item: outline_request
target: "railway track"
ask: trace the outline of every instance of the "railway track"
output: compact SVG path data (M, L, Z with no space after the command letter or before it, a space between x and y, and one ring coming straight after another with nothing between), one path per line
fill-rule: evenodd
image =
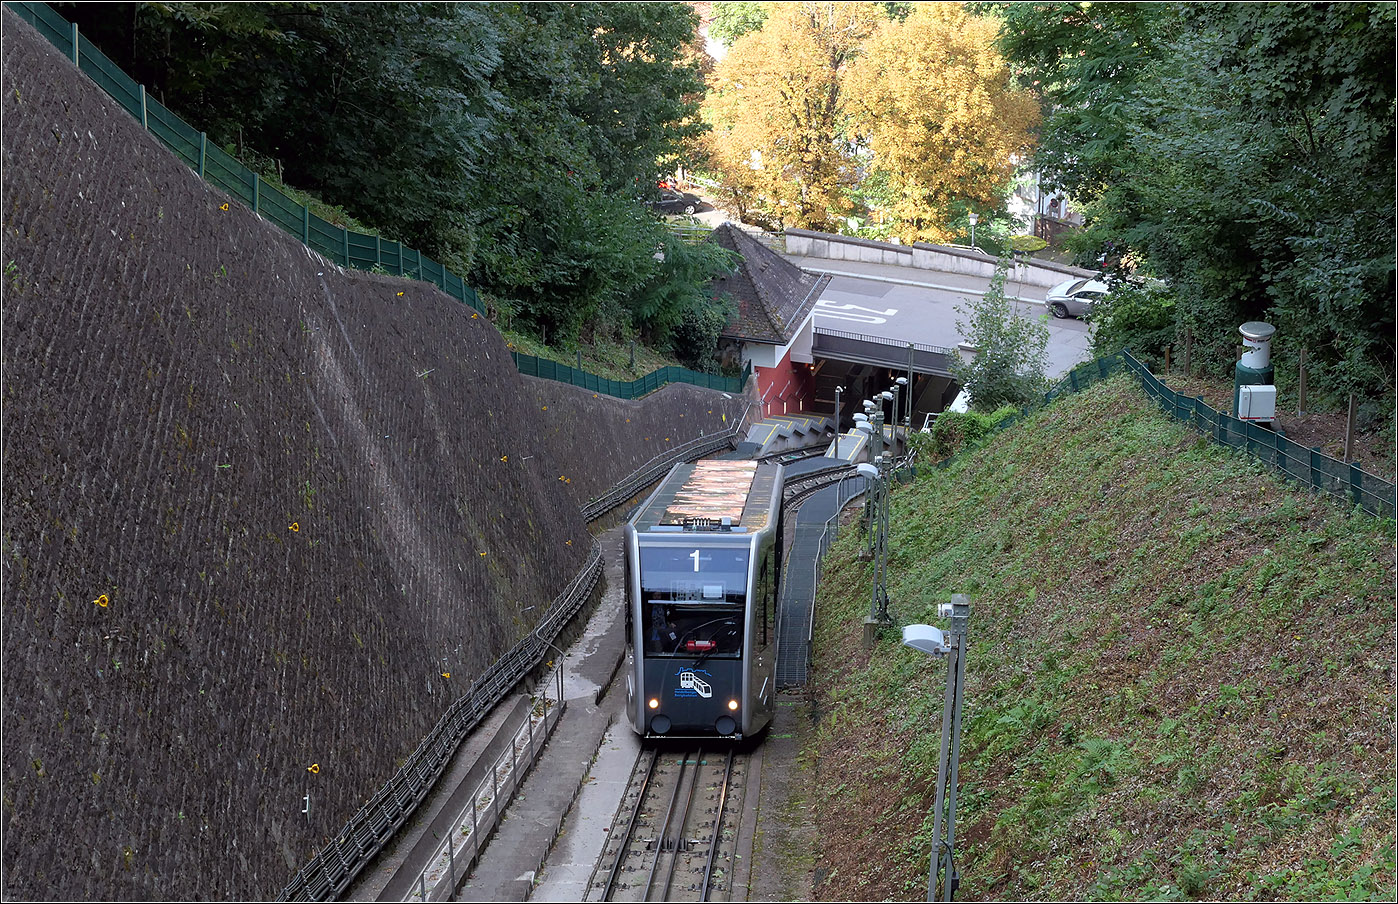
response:
M610 830L608 839L588 886L585 901L731 901L739 822L743 808L750 756L733 750L659 746L641 750Z

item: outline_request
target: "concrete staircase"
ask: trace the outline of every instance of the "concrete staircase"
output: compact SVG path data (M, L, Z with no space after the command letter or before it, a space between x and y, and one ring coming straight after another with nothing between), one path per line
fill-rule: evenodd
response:
M746 441L755 444L758 450L754 458L790 450L804 449L819 445L833 438L833 424L831 416L825 415L795 413L769 417L752 425L749 429Z

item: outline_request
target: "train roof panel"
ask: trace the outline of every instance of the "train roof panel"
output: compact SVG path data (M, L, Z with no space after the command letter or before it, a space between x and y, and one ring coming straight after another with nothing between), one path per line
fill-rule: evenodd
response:
M775 484L781 472L780 466L764 465L751 461L707 460L688 465L677 465L638 512L633 523L639 532L662 526L681 526L696 519L707 519L717 523L728 517L732 526L755 531L767 526Z

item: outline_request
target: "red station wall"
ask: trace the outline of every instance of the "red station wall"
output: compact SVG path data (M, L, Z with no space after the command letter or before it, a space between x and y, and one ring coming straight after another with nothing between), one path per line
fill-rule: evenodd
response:
M811 364L792 363L789 350L775 367L756 369L759 396L763 401L763 417L799 412L809 407L813 403L815 382Z

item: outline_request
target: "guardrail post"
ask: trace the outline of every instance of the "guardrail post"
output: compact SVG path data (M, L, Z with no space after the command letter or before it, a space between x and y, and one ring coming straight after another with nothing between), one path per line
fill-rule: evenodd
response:
M197 171L198 175L202 180L205 176L205 172L207 155L207 133L201 131L200 138L198 156L198 164Z
M309 245L309 223L310 215L308 205L303 205L302 230L302 238L303 244Z
M79 35L79 31L77 22L71 23L70 36L72 47L72 58L75 66L80 66Z
M448 888L454 890L456 882L454 848L454 839L455 829L454 827L448 831L449 853L449 883Z
M344 265L348 268L350 265L350 261L348 235L348 231L346 227L342 227L342 243L344 259Z
M142 128L148 130L147 99L146 90L143 84L139 85L140 117Z
M260 212L260 176L254 171L252 184L253 194L253 209L255 214Z

